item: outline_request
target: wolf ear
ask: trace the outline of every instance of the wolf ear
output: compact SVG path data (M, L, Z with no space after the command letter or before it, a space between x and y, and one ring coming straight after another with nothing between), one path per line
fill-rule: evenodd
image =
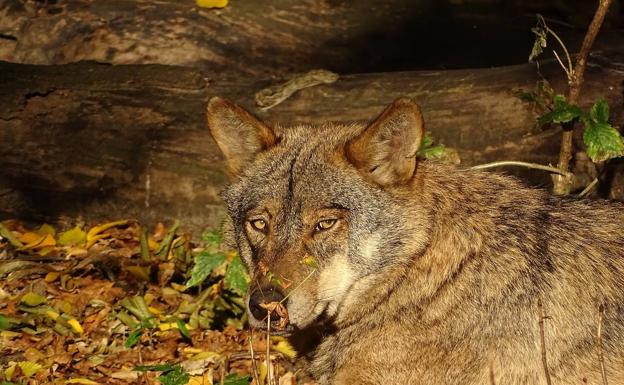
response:
M207 123L212 136L225 157L229 173L234 176L240 174L244 165L253 159L256 154L274 145L278 141L273 130L242 108L228 101L218 97L213 97L209 102L207 108Z
M406 97L396 100L383 111L360 135L349 142L346 147L347 157L353 165L379 185L386 186L404 183L410 180L414 173L416 166L416 154L420 146L424 133L424 122L420 109L416 103Z

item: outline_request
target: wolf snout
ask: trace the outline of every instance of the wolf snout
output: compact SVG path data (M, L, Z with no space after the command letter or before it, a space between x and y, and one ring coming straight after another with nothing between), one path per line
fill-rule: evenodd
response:
M266 321L267 314L270 314L271 322L275 322L279 321L281 317L277 311L271 311L271 308L266 305L280 303L285 299L284 295L275 289L266 289L262 290L258 289L251 293L248 304L251 315L258 321Z

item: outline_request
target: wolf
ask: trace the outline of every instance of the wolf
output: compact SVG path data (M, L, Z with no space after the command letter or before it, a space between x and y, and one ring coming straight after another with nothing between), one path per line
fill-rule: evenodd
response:
M227 228L252 278L247 308L252 327L280 329L294 341L306 341L302 348L311 372L322 385L379 384L475 385L480 384L624 384L624 208L622 204L554 197L545 191L527 187L513 177L422 160L417 155L424 133L424 120L419 106L407 97L395 101L370 123L281 126L267 124L233 103L215 96L207 105L208 128L225 158L232 181L222 194L228 213ZM266 310L271 303L284 306L288 319Z

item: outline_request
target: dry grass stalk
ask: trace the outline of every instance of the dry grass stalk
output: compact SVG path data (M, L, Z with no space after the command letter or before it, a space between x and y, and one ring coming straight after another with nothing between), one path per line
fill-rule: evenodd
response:
M602 337L602 324L604 313L604 307L601 305L599 308L598 319L597 338L598 348L598 352L602 378L603 385L608 385L605 363L604 362L604 357Z
M542 304L541 299L538 300L539 316L540 339L541 347L541 351L542 361L544 369L547 385L552 385L551 379L548 367L545 338L544 325L544 321L547 317L545 316Z

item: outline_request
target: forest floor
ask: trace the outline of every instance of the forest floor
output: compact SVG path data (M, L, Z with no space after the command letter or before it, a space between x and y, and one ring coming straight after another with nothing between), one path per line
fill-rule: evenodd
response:
M313 384L296 363L294 351L284 339L259 331L251 331L246 322L243 299L249 279L235 251L225 249L217 232L205 232L199 241L181 230L177 222L168 227L161 223L148 230L135 221L122 220L89 227L77 224L59 231L51 225L26 226L16 220L0 222L0 384L160 384L171 385L194 384L258 385L279 384Z

